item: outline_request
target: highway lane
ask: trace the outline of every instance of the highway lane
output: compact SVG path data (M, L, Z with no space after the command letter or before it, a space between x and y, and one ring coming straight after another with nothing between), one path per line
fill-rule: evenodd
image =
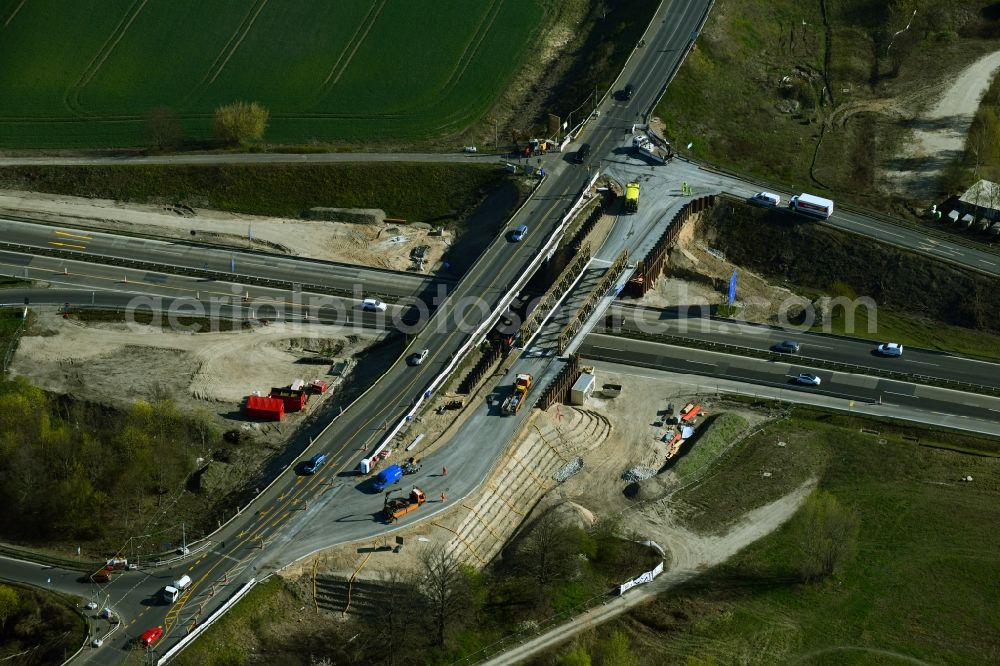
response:
M578 352L585 358L679 373L701 375L707 378L704 383L709 387L715 379L755 384L781 390L781 395L809 393L847 400L854 400L881 405L888 405L940 415L968 419L969 423L1000 422L1000 398L966 393L864 375L834 372L813 367L806 360L791 359L787 362L763 360L600 334L589 334ZM814 373L822 379L820 387L798 385L793 379L801 372ZM977 426L962 428L974 430Z
M5 242L49 251L56 250L68 253L67 260L82 259L85 254L89 262L112 263L118 260L140 261L159 266L199 271L209 271L224 275L236 282L251 275L254 280L267 279L343 289L362 297L366 294L400 297L422 294L445 293L455 280L447 276L433 276L322 261L305 258L244 251L184 241L171 241L134 237L0 218L0 236Z
M327 294L258 286L136 269L0 251L0 274L49 285L45 288L32 287L0 289L0 305L23 305L26 297L30 304L97 306L175 313L179 315L219 318L266 319L293 321L305 320L344 324L361 323L367 327L389 328L415 317L418 311L406 305L389 305L386 313L363 312L359 299L341 298ZM410 294L415 301L420 294Z
M623 316L622 330L656 334L667 334L711 343L724 344L769 352L776 343L787 340L795 341L801 344L797 362L807 363L809 358L860 366L864 368L902 372L947 380L1000 388L1000 364L958 356L945 352L904 346L904 356L895 358L883 357L874 351L879 341L782 329L770 326L712 319L696 315L688 316L681 310L629 306L617 304L608 313Z

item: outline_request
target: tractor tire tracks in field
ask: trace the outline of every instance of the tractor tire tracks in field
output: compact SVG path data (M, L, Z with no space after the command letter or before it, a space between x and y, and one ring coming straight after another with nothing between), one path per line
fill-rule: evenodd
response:
M346 69L350 64L357 51L364 42L380 16L388 0L383 0L374 4L342 51L325 79L320 86L315 96L315 103L321 100L340 79Z
M64 97L64 102L68 110L78 117L82 118L90 116L83 108L79 101L79 97L82 91L91 81L106 61L148 2L148 0L135 0L128 10L102 45L97 54L93 57L81 76L73 86L69 89Z
M11 13L4 22L2 27L6 28L18 14L22 7L26 4L27 0L21 0L21 2L15 7Z
M268 0L257 0L231 35L212 63L200 82L196 85L180 104L182 108L192 101L197 99L209 86L213 84L250 32L258 17L268 3Z

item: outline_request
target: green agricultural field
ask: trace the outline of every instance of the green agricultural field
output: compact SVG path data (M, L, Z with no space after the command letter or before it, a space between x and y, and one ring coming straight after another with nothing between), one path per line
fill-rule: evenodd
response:
M295 0L0 0L0 148L122 147L142 143L146 113L165 106L178 114L190 139L208 138L212 114L218 105L239 100L258 101L270 110L269 142L302 144L317 141L405 141L444 134L464 127L486 111L509 79L542 21L543 7L540 0L481 0L312 2Z

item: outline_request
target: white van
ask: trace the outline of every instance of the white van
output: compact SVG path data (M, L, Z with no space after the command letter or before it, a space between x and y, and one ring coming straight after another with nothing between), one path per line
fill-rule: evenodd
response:
M163 598L169 603L174 603L178 598L180 593L191 585L192 581L188 575L183 575L182 577L175 581L170 585L164 587L162 593Z
M780 205L781 199L779 195L768 192L759 192L751 197L751 202L758 205L776 207Z

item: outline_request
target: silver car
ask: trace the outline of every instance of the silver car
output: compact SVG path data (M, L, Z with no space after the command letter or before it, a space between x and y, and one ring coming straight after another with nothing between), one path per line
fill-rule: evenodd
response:
M409 359L410 364L415 366L422 364L429 354L429 349L424 349L411 355Z
M821 379L814 374L808 373L800 373L795 379L796 383L801 385L816 386L821 386Z

